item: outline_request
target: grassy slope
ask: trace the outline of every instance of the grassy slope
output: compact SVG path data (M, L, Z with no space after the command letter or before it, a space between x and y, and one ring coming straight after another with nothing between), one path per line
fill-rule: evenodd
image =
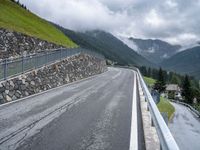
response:
M151 86L151 87L155 84L156 80L148 77L143 76L145 77L143 77L145 82L146 82L147 85Z
M0 0L0 28L5 28L14 31L20 32L30 36L36 37L50 42L68 47L74 47L77 45L74 43L66 36L52 25L46 21L42 19L28 11L27 11L9 0Z
M160 112L167 112L168 114L168 119L169 121L172 117L175 111L175 109L173 105L166 99L162 97L160 97L160 101L157 105L158 108Z
M160 97L160 101L157 105L158 108L160 112L167 112L168 114L168 120L170 120L173 115L173 114L175 111L175 109L173 105L166 99L162 97ZM156 80L148 77L144 77L144 79L147 85L151 86L151 87L155 84Z

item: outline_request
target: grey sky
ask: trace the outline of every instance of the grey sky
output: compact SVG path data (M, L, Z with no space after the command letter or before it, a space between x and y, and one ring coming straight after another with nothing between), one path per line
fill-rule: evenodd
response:
M157 38L165 40L172 43L179 44L188 45L194 43L200 39L200 30L199 26L200 22L200 0L56 0L21 0L30 10L42 17L48 20L52 21L65 27L71 29L80 31L98 29L105 30L117 35L131 37L129 36L140 38Z

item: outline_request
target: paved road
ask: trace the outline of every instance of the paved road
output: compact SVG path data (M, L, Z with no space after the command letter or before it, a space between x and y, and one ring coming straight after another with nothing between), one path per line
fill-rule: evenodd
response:
M122 69L110 68L107 72L89 79L81 81L56 89L50 91L46 93L26 99L22 101L4 106L0 106L0 150L8 149L12 149L26 150L30 149L37 150L84 150L128 150L130 141L131 118L132 106L132 98L134 77L134 73L130 70Z
M179 146L180 150L200 150L200 119L195 116L189 111L187 107L180 105L181 104L172 103L174 106L176 110L175 115L172 121L169 125L169 127L176 141Z

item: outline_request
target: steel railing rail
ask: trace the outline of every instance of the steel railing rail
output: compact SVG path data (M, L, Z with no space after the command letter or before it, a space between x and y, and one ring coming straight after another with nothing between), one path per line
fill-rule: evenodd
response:
M5 79L10 78L24 73L34 69L37 69L43 66L48 65L57 61L59 61L75 55L82 54L80 53L91 55L97 58L101 59L105 59L106 58L102 55L96 52L82 48L68 48L70 49L64 48L60 48L62 49L57 49L41 51L38 53L36 53L28 55L15 58L8 58L0 60L0 81L3 80L7 80Z
M179 148L169 129L160 113L149 91L143 79L139 70L140 69L136 69L136 70L138 73L139 78L140 82L141 85L146 99L148 103L148 108L150 112L152 121L153 121L153 125L155 126L159 139L161 147L162 150L179 150Z
M149 91L138 68L134 67L126 66L115 66L117 67L129 69L131 69L135 70L138 74L139 81L141 86L144 93L145 98L148 104L148 108L150 112L152 122L156 129L157 134L160 142L160 149L163 150L179 150L179 148L167 125L165 122L158 109Z
M171 101L185 106L189 108L192 112L196 114L196 116L200 117L200 112L190 105L186 103L182 102L178 100L169 100Z

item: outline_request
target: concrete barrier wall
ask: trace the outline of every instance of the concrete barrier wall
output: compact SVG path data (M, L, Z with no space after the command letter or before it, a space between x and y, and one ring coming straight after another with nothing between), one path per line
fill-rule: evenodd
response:
M48 66L46 66L19 76L0 83L0 104L12 101L32 95L44 91L75 81L94 75L102 73L106 71L107 69L105 60L100 59L86 54L78 54L61 61L62 62L57 62Z

